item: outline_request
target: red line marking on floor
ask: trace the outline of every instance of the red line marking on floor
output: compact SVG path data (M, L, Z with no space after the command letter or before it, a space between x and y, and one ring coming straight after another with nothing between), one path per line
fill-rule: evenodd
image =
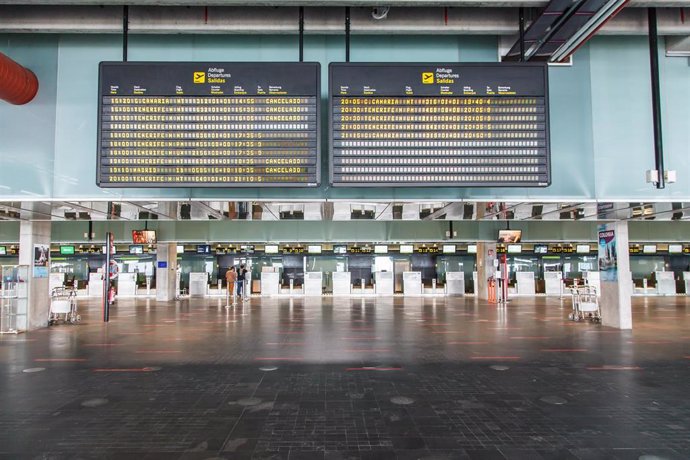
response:
M371 331L375 329L371 327L358 327L356 328L354 327L349 329L352 331Z
M378 338L376 337L343 337L343 340L378 340Z
M84 362L88 360L84 358L37 358L39 359L34 359L35 362Z
M373 348L371 349L349 349L343 350L346 352L390 352L390 349L377 349Z
M523 328L521 327L492 327L488 329L495 330L519 330Z
M386 367L360 367L358 368L346 368L346 371L400 371L404 369L402 368Z
M83 344L83 346L90 347L102 347L119 346L123 344L113 343L90 343L88 344Z
M574 349L542 349L539 351L546 352L585 352L588 350L586 349L578 349L572 348Z
M451 323L431 323L430 324L426 324L423 326L447 326Z
M305 332L303 331L278 331L277 333L281 335L296 335L305 334Z
M628 344L667 344L674 343L671 341L661 340L657 341L653 340L643 341L638 341L634 340L632 341L627 341Z
M258 357L254 359L257 361L302 361L305 359L301 357Z
M642 368L637 366L630 366L608 365L603 365L605 366L590 367L586 367L587 370L642 370Z
M126 335L144 335L149 333L147 332L122 332L119 334Z
M550 339L550 337L546 336L517 336L515 337L510 337L511 340L537 340Z
M92 372L149 372L152 370L149 368L95 368L97 369L92 369Z
M487 344L490 342L480 341L453 341L449 342L446 343L450 344L465 344L472 345Z
M522 358L518 356L475 356L477 357L472 357L469 359L476 360L518 360Z
M138 354L149 353L156 353L160 354L173 353L180 353L183 351L175 350L139 350L134 352Z

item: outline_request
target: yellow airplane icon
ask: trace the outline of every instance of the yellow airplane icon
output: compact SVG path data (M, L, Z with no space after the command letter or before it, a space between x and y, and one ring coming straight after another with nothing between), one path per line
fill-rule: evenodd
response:
M423 72L422 75L422 83L425 84L433 84L434 82L434 76L433 72Z
M205 80L206 76L205 72L194 72L193 77L193 82L196 84L200 84L205 83Z

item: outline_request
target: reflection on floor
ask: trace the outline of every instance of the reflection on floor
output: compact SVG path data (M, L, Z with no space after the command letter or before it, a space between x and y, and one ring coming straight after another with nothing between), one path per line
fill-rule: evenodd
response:
M17 336L0 336L0 458L176 458L405 459L430 458L587 459L690 458L690 300L682 297L634 299L634 332L623 332L592 324L568 322L569 299L520 299L501 309L472 299L396 298L253 299L228 311L220 300L196 300L165 303L120 300L111 312L111 324L100 323L100 307L96 301L80 303L83 320L79 326L64 325Z

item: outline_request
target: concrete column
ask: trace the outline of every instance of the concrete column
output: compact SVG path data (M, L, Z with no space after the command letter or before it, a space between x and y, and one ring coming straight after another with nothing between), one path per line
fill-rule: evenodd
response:
M616 222L599 226L599 265L601 281L601 294L600 305L603 325L620 329L632 329L632 320L631 299L633 288L630 270L628 228L627 222Z
M177 243L157 243L157 250L156 275L156 301L169 301L174 300L177 293L175 292L176 284L177 262Z
M479 242L477 245L477 284L475 293L477 297L482 300L488 300L488 279L494 276L495 272L494 262L496 259L496 243L492 242Z
M46 267L38 267L39 271L35 271L34 263L34 245L48 246L48 258L51 236L51 221L21 221L20 226L20 238L19 265L29 265L28 294L27 329L32 330L47 327L50 304L49 279L50 261Z

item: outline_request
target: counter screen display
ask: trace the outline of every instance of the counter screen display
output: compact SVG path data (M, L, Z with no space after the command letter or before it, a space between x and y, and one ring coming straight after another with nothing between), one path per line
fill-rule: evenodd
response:
M235 63L101 62L99 75L98 148L98 185L102 187L166 187L317 186L320 179L319 132L320 65L316 63Z
M333 63L329 69L331 182L337 186L519 186L543 187L550 185L550 167L547 66L543 64L353 64Z

